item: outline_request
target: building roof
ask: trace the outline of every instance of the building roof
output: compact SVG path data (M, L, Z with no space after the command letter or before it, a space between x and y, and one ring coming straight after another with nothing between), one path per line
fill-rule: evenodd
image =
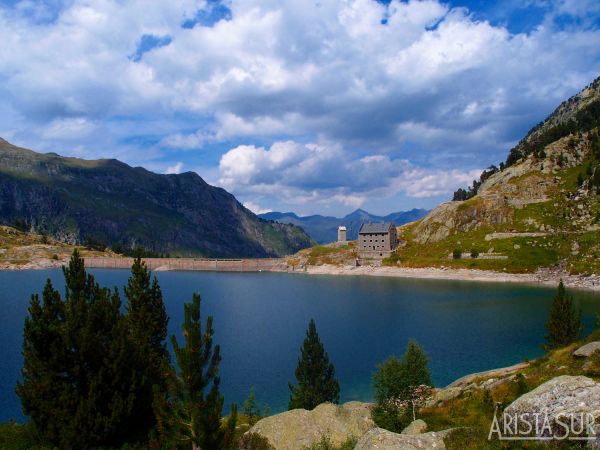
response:
M359 234L385 233L387 233L390 228L394 226L391 222L381 222L375 223L369 222L371 223L363 223L360 229Z

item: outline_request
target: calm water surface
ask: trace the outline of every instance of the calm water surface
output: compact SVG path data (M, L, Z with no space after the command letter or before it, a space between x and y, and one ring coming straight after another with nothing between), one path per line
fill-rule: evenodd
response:
M402 355L409 338L415 338L431 357L430 366L435 384L442 386L465 374L509 365L540 355L548 308L555 290L521 285L366 277L346 277L260 273L164 272L158 274L170 319L170 333L181 339L180 329L183 318L183 302L190 302L193 291L202 294L202 315L214 315L215 337L222 350L221 376L226 405L235 402L241 405L253 385L258 400L275 412L286 409L289 393L287 383L294 380L294 370L309 319L313 318L340 380L342 401L371 399L371 377L376 365L391 354ZM21 350L23 321L26 316L30 293L40 292L47 277L61 290L64 285L60 269L18 272L0 271L0 305L2 317L0 332L0 422L13 418L23 420L19 401L13 390L22 364ZM575 291L576 302L582 307L587 332L593 326L595 313L600 312L600 295ZM92 273L102 285L122 287L126 282L129 271L94 269Z

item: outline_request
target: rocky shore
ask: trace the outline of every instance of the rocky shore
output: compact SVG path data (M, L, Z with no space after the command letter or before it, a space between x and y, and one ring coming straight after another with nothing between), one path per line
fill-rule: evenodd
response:
M389 277L469 281L487 282L520 283L549 286L556 286L562 278L567 288L590 290L600 292L600 275L572 275L562 270L548 269L540 269L534 273L524 273L520 274L479 270L475 269L429 268L380 267L372 266L341 266L325 265L309 266L304 269L289 271L293 273L302 273L314 275L376 276Z
M600 292L600 275L571 275L562 268L550 269L540 269L534 273L518 273L498 272L473 269L389 267L383 266L362 266L308 265L302 268L286 268L283 264L274 268L264 268L265 271L269 271L316 275L371 276L429 279L473 281L483 282L519 283L548 286L556 286L561 279L567 288L588 290ZM31 260L13 261L0 261L0 270L26 270L56 268L60 267L67 261L60 259L56 260L44 258L36 258Z

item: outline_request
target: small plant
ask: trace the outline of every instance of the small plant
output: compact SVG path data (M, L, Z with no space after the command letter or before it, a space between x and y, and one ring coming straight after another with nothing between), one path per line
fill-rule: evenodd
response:
M471 258L478 258L480 254L478 250L476 249L471 249L471 253L470 254Z
M237 450L274 450L274 447L269 443L268 439L257 433L245 433L238 442Z
M58 260L59 258L57 254L53 254L51 257L52 260Z
M457 248L455 250L454 248L452 255L454 260L455 259L461 259L462 255L462 249L458 248Z

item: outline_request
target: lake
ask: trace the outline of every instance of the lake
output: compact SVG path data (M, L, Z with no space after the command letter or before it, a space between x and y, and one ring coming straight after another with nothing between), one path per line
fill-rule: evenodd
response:
M275 413L286 409L289 396L288 381L294 382L294 371L309 319L314 318L321 338L335 367L341 386L341 401L370 400L372 396L371 378L377 364L394 354L401 356L409 338L415 338L428 353L434 382L438 386L443 386L466 374L510 365L540 356L546 318L555 289L512 284L407 279L380 277L325 276L273 273L159 272L158 276L170 318L170 333L181 339L180 329L183 318L183 302L190 302L193 291L202 295L202 316L214 315L215 339L222 351L221 376L226 405L235 402L240 406L254 385L257 400ZM19 400L14 391L22 363L21 351L22 329L31 293L41 291L46 278L50 278L61 293L64 285L61 270L39 270L35 271L0 271L0 305L2 309L0 385L0 422L12 419L23 420ZM572 292L582 310L586 331L590 332L600 308L600 295L584 292ZM123 287L130 272L123 270L91 269L101 285Z

